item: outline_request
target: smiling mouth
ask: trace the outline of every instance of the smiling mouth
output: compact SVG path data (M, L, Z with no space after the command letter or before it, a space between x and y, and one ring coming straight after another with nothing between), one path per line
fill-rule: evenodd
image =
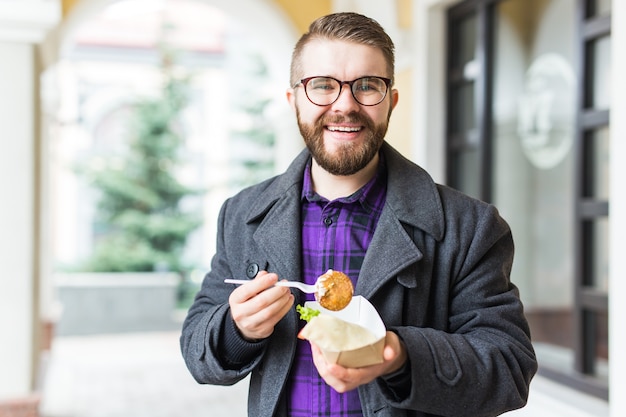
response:
M325 127L330 131L333 132L344 132L349 133L358 132L363 128L360 126L351 127L345 126L329 126Z

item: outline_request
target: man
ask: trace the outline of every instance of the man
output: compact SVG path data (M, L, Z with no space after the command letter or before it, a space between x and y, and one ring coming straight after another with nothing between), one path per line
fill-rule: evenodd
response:
M398 100L398 92L391 87L394 71L394 49L392 41L376 21L355 13L339 13L317 19L297 44L292 57L291 86L286 95L296 114L307 149L296 158L285 173L245 190L225 202L220 214L216 253L210 269L182 327L181 348L188 368L199 383L231 385L251 374L248 404L249 416L494 416L526 404L529 384L537 365L517 288L508 280L513 258L513 240L508 226L494 207L434 183L426 172L397 153L384 140L390 115ZM279 279L300 280L311 283L329 268L345 272L353 281L356 293L368 299L377 309L387 328L383 364L353 369L327 363L317 347L295 337L303 324L298 318L293 304L305 302L302 294L274 285ZM222 280L245 276L251 280L236 288Z

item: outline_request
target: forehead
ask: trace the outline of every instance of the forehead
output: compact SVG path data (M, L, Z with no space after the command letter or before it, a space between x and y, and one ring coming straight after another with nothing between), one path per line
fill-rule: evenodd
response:
M351 42L336 40L314 39L303 48L301 58L302 77L317 76L331 76L343 80L350 80L366 75L373 75L387 77L386 63L383 53L377 48L367 45Z

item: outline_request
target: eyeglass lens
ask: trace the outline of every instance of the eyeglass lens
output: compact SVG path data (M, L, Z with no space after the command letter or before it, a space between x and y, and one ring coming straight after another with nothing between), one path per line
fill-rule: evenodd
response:
M317 105L328 105L334 103L338 98L341 93L342 84L349 84L354 98L358 102L363 105L375 105L380 103L385 98L387 91L387 83L383 79L376 77L363 77L350 82L340 82L334 78L326 77L314 77L307 80L304 86L306 94L310 101Z

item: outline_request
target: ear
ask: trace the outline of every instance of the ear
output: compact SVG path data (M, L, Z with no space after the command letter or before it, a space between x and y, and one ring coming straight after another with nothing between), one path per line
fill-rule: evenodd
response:
M296 92L295 94L295 89L291 88L288 88L286 91L286 97L288 102L291 107L291 108L295 110L296 106L295 102L296 100L296 96L295 98Z
M392 89L391 92L391 108L394 109L398 102L399 96L398 90L396 89Z

